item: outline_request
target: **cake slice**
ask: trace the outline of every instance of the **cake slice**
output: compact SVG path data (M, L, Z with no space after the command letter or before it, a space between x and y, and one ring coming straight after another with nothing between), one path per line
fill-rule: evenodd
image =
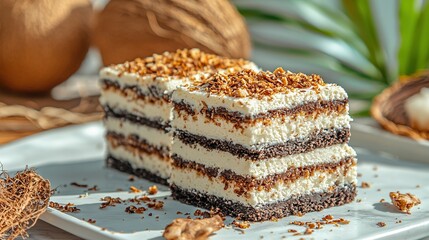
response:
M202 52L197 49L185 49L151 56L143 59L139 59L121 64L103 68L100 72L101 93L100 102L105 112L104 123L107 130L106 136L108 148L107 166L157 182L165 184L170 175L171 163L170 153L172 141L172 134L170 130L170 123L172 119L172 110L173 106L170 99L172 93L178 86L218 71L235 71L247 67L257 68L251 62L240 59L230 59Z
M237 216L244 220L261 221L287 216L293 214L301 214L347 203L353 200L356 194L356 153L348 144L350 133L350 118L348 112L348 98L346 93L340 86L324 83L320 76L290 73L280 68L272 72L245 70L229 74L219 73L180 88L173 93L174 115L172 123L174 131L174 141L172 149L173 167L170 182L173 197L182 202L209 209L218 208L227 215Z

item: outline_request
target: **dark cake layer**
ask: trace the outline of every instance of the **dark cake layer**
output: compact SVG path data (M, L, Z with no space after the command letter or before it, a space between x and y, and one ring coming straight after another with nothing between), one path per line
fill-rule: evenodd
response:
M355 158L351 156L336 162L330 162L322 164L305 166L303 167L292 167L282 173L270 175L263 178L258 179L254 177L238 175L230 170L224 170L222 171L218 168L208 167L204 165L190 161L183 160L180 156L173 154L172 158L173 160L173 166L178 169L191 169L198 172L198 175L203 175L209 178L217 178L223 182L225 189L233 187L235 193L240 196L254 189L269 191L279 182L286 183L292 183L301 178L307 178L314 175L315 172L335 172L339 168L343 168L342 174L346 175L351 167L355 166L356 164Z
M173 184L170 186L173 198L184 203L208 209L215 208L219 208L222 213L234 217L238 217L243 220L256 221L263 221L270 220L274 218L280 218L292 215L299 215L314 211L320 211L326 208L342 205L353 201L356 195L356 186L351 184L335 188L333 191L319 193L315 193L308 195L297 196L287 200L265 205L258 208L255 208L241 203L235 202L194 190L189 191L181 188Z
M135 115L127 111L121 110L116 109L116 110L107 105L104 105L105 118L113 117L114 118L127 120L134 123L141 125L143 125L168 132L170 128L170 124L168 122L167 124L163 123L161 119L157 120L155 120Z
M346 128L341 129L333 129L325 130L311 134L308 138L304 139L291 140L283 143L265 146L255 146L254 149L250 149L241 145L229 141L214 139L210 139L203 136L195 135L185 131L176 129L174 135L184 143L189 145L198 144L208 149L215 149L227 152L239 157L251 160L261 160L276 157L302 153L308 152L318 148L322 148L334 145L348 142L350 135L350 129Z
M144 98L148 98L148 97L156 99L164 99L170 101L169 96L165 94L155 86L152 86L148 87L148 92L143 92L139 86L135 85L131 85L125 86L121 88L120 84L117 82L112 80L106 79L102 79L101 82L101 87L105 90L113 89L114 90L121 91L132 90L136 95L137 96L144 99Z
M141 140L136 140L135 136L131 136L125 137L122 135L110 132L111 133L107 133L106 138L109 143L114 147L122 146L131 152L139 151L149 155L156 155L161 159L165 160L169 160L170 158L170 153L165 146L165 148L163 148L157 147L149 144L145 141Z
M162 184L168 186L168 184L167 179L162 178L155 174L146 170L147 169L137 168L133 168L129 162L117 159L112 156L109 155L106 159L106 163L107 167L113 168L118 170L122 172L128 173L136 176L142 178L146 179L150 181Z

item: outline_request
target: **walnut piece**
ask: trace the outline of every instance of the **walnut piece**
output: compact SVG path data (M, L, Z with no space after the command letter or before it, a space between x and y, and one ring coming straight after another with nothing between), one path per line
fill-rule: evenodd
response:
M203 240L209 238L207 237L224 226L223 221L221 216L217 215L211 218L199 219L186 219L182 218L176 219L166 227L164 232L163 237L168 240Z
M402 212L404 212L410 214L410 209L415 206L420 204L421 203L420 199L415 196L415 195L408 193L403 194L398 191L396 192L390 192L389 196L391 197L392 203L396 208Z

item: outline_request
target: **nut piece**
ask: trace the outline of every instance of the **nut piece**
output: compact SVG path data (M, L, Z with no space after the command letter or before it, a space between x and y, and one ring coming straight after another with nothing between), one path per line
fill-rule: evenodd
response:
M418 198L414 195L409 193L403 194L398 191L396 192L390 192L390 197L392 201L392 203L396 208L402 212L404 212L410 214L410 209L415 206L420 204L421 202L419 198Z
M158 191L158 189L156 185L152 185L154 186L150 186L148 189L148 193L151 195L153 195L157 193Z
M199 219L185 219L181 218L173 220L173 222L166 227L164 232L163 237L168 240L200 240L207 239L209 235L216 231L220 229L224 226L222 218L218 215L211 218Z

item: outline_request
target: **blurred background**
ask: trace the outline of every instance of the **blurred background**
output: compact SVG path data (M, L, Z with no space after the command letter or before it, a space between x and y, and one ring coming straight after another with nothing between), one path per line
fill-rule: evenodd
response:
M352 101L351 110L355 117L369 116L372 100L384 90L416 79L423 82L412 94L429 84L424 72L429 66L429 0L263 0L156 0L37 0L1 0L0 5L0 144L43 130L101 119L102 114L98 104L97 75L100 67L169 50L197 47L205 51L233 58L250 58L264 69L272 70L279 66L294 72L318 73L328 82L338 83L347 90ZM401 103L391 107L406 115ZM382 117L394 122L396 117L386 114ZM411 125L402 117L398 124ZM399 101L389 97L384 101ZM384 110L385 105L375 106Z

